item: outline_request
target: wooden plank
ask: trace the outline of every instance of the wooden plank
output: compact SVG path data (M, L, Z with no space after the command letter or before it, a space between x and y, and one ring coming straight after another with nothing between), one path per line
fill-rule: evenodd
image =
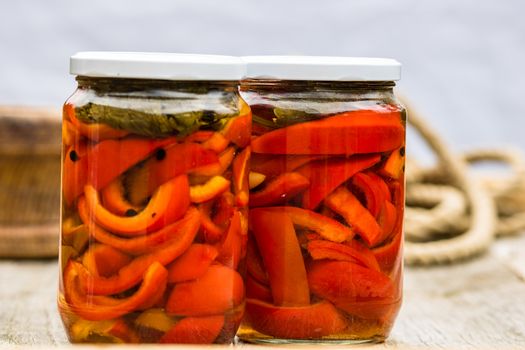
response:
M414 349L418 348L487 349L516 349L525 348L525 281L520 274L524 265L516 266L517 256L522 258L525 245L525 236L499 240L491 253L478 259L456 265L427 268L407 268L405 280L405 298L403 307L391 336L386 343L371 346L366 349ZM14 344L25 345L56 346L69 347L56 307L57 273L57 264L55 260L41 261L0 261L0 348L12 348ZM238 344L243 349L262 349L267 347ZM141 346L140 349L155 349L151 346ZM346 348L338 346L331 349ZM128 349L139 349L132 346Z

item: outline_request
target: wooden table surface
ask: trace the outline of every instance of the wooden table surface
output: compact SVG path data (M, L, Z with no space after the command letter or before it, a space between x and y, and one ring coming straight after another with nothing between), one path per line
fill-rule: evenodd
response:
M454 265L425 268L407 268L405 276L405 295L403 307L391 336L386 343L365 347L372 349L438 348L443 349L473 348L478 349L525 349L525 235L502 239L495 243L490 252L478 259ZM68 343L56 308L57 272L57 260L20 261L10 260L0 260L0 348L39 346L44 348L67 347ZM238 344L244 348L253 348L249 345ZM140 349L156 348L141 345Z

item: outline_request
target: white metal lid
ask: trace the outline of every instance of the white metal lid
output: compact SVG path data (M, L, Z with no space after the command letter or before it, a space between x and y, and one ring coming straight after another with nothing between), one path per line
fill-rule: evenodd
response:
M395 81L400 79L401 75L401 65L397 60L386 58L343 57L306 56L245 56L241 58L247 65L247 78L254 79L304 80L331 81Z
M128 52L78 52L70 58L70 73L76 75L95 77L129 78L173 80L207 80L211 81L226 80L239 80L244 77L246 70L245 64L240 58L231 56L190 54L162 53Z

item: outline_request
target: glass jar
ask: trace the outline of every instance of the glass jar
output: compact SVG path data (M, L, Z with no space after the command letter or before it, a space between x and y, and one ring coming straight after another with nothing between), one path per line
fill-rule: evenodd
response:
M400 65L396 61L385 59L294 57L246 57L248 78L241 82L241 93L253 112L251 171L249 175L250 204L246 284L247 292L246 315L238 334L243 341L272 343L313 341L351 343L383 341L388 335L401 304L402 292L402 233L404 204L405 110L393 93L394 81L399 79Z
M176 343L231 343L244 312L244 284L240 269L244 264L247 236L248 171L251 111L238 94L238 82L244 73L244 65L238 58L218 56L126 53L80 53L71 58L71 73L77 75L78 88L64 105L63 121L61 267L58 303L61 316L71 342Z

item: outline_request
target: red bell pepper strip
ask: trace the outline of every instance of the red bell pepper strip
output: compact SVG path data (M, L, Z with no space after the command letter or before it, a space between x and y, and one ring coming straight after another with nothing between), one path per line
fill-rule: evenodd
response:
M251 170L268 176L277 176L283 173L291 172L312 161L324 158L323 156L295 155L272 155L256 153L253 153L250 160L250 166Z
M291 219L294 225L316 232L322 237L330 241L337 242L341 242L351 240L355 234L353 230L347 226L344 225L335 220L312 211L296 207L286 206L284 207L277 207L267 208L267 210L280 211L285 212Z
M381 228L383 233L381 242L388 238L391 234L396 225L397 219L397 211L395 206L389 201L385 201L380 214L377 221Z
M71 206L77 197L83 193L85 185L87 182L88 175L87 150L87 146L85 142L77 142L66 149L63 161L63 172L62 176L63 196L66 205Z
M141 181L146 183L141 185L146 187L147 191L146 195L150 195L161 185L182 174L190 173L205 166L219 166L219 160L215 152L206 149L201 145L197 143L181 143L167 147L161 151L157 152L156 156L149 159L144 163L142 171L144 175ZM129 191L133 191L132 187Z
M217 316L199 317L187 317L180 320L169 330L163 335L159 342L160 343L187 344L209 344L213 343L220 333L225 323L225 318L222 314Z
M199 244L195 243L190 246L187 251L168 266L168 283L178 283L199 278L204 275L209 267L218 255L218 250L213 246L205 244Z
M251 193L249 203L251 207L271 206L272 205L283 204L304 191L309 187L310 183L308 179L299 173L295 172L284 173L274 179L262 189Z
M249 197L248 195L249 191L249 163L251 151L250 147L248 146L237 155L233 161L233 185L235 196L235 202L237 206L242 207L248 205Z
M89 214L97 224L108 230L124 236L132 236L141 235L148 232L153 232L165 225L171 224L182 216L186 211L190 203L189 185L187 175L180 175L165 183L159 187L145 208L140 212L133 216L119 216L112 213L105 208L100 201L98 193L92 186L86 184L85 191L86 204Z
M381 241L383 234L380 226L372 215L346 187L342 186L328 196L324 203L332 210L343 217L350 227L351 226L369 246L374 246Z
M209 139L202 143L202 146L206 149L214 151L216 153L220 153L224 151L228 146L230 141L221 134L217 132L215 132Z
M372 249L372 253L373 253L380 266L382 271L387 274L391 273L393 268L401 264L402 255L401 251L402 251L403 236L401 232L396 232L390 241L383 245Z
M141 281L144 273L151 264L158 262L165 266L170 263L185 252L190 246L197 234L200 224L200 214L196 209L190 208L182 220L180 233L164 244L157 249L149 253L135 258L130 263L119 270L117 274L107 278L93 276L83 267L78 269L80 286L84 290L94 295L111 295L120 293L127 290L136 285Z
M345 319L331 303L324 301L315 304L297 307L279 307L265 302L252 299L247 299L246 308L246 320L255 330L269 336L287 339L315 339L330 335L337 334L343 331L347 326Z
M79 120L76 116L74 109L74 104L66 103L63 108L63 113L75 127L80 134L86 137L91 140L96 142L109 139L114 139L121 138L129 134L129 132L125 130L121 130L115 129L107 125L98 123L90 124L84 123Z
M216 132L209 130L199 130L187 136L183 141L186 142L193 142L202 143L206 141L211 138L214 134Z
M375 173L371 171L366 171L366 175L374 181L375 185L379 188L382 193L386 201L392 201L392 195L391 195L389 187L383 178Z
M200 179L200 177L208 177L220 175L224 174L234 159L235 151L234 147L229 147L221 153L218 157L218 162L203 166L197 167L191 171L192 178Z
M85 197L80 197L78 204L78 213L88 230L90 236L97 241L109 246L113 247L123 252L133 255L139 255L151 252L158 248L166 242L179 235L187 221L184 218L164 227L157 231L149 234L131 238L123 238L106 231L91 221L86 206Z
M190 196L191 202L196 203L202 203L210 200L220 195L224 192L230 188L230 181L221 176L214 176L205 183L201 185L195 185L190 187Z
M216 224L210 217L211 212L210 203L202 203L198 208L201 214L201 227L202 237L204 238L205 242L209 244L213 244L219 242L221 239L225 230L225 229Z
M365 267L378 271L380 270L379 264L371 251L356 241L353 240L344 244L332 242L324 240L312 240L307 243L307 249L311 256L315 260L328 259L342 261L347 261L359 264Z
M143 273L143 282L137 291L131 296L126 298L120 299L105 297L101 299L87 297L84 290L78 286L78 280L80 277L79 269L86 269L80 264L71 260L68 264L64 273L64 284L66 299L70 304L71 310L84 319L93 321L113 319L134 311L142 304L146 302L157 293L158 289L166 285L168 273L166 269L159 263L155 262L148 267Z
M179 316L203 316L220 314L232 309L243 301L244 293L244 286L243 281L239 273L232 269L221 265L211 265L203 276L195 280L176 284L171 293L166 304L166 309L169 314Z
M306 209L313 210L334 190L343 183L357 173L372 166L381 160L379 155L359 155L344 159L322 160L311 162L298 169L298 172L310 180L310 188L306 190L303 195L302 206Z
M255 242L250 236L247 245L247 252L246 265L247 271L251 276L264 285L269 285L269 279L261 257Z
M101 191L102 202L104 207L114 214L122 216L131 210L132 210L138 213L142 210L142 208L131 203L125 198L125 190L122 181L122 177L118 177L111 182L108 186L104 187Z
M294 227L291 219L287 213L259 208L250 210L250 220L253 234L255 238L270 280L270 284L275 305L292 306L309 305L310 299L305 267L300 247Z
M239 147L243 148L249 145L251 138L251 129L252 125L251 121L252 117L251 111L247 113L230 119L225 126L221 131L224 137Z
M125 254L109 245L103 244L92 244L89 248L83 255L82 260L83 265L88 269L90 273L96 276L108 277L118 272L121 268L130 263L132 259L129 255Z
M176 138L169 138L158 140L138 139L131 138L119 140L108 140L98 143L88 150L87 157L84 158L87 164L89 178L87 183L92 185L97 191L110 184L114 179L139 162L145 159L154 152L164 147L176 142Z
M393 151L387 159L379 171L383 175L390 178L395 179L399 179L404 172L405 162L405 150L404 146L398 149Z
M377 218L382 210L384 203L387 200L383 191L380 187L381 185L380 181L383 181L378 177L372 177L365 173L361 172L354 175L351 180L351 184L353 188L364 195L367 208L373 216ZM386 186L386 184L382 183Z
M258 282L255 278L248 274L245 279L246 289L246 297L252 299L256 299L262 301L268 302L269 303L273 303L273 300L270 288L269 287Z
M269 132L252 140L253 153L284 154L350 155L361 153L379 153L393 150L401 146L404 140L404 129L399 112L382 112L367 110L362 110L343 113L323 119L297 124Z
M224 265L236 270L241 258L242 241L241 226L241 215L238 210L234 210L233 214L231 218L230 224L226 233L223 240L217 246L219 252L219 256L217 257L217 261Z
M395 293L394 285L390 279L382 273L351 262L344 261L322 260L317 260L308 265L308 279L310 288L313 294L321 298L329 301L335 304L335 306L350 314L365 318L371 317L367 312L365 301L371 301L370 305L376 302L392 303ZM364 302L359 309L354 307L356 302Z

